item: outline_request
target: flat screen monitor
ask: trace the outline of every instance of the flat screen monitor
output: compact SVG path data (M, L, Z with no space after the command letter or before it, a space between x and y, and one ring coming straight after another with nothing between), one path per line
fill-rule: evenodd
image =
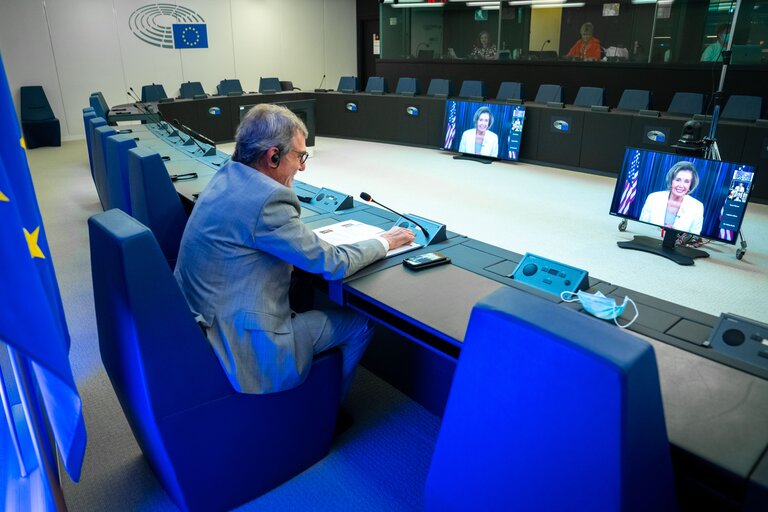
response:
M447 100L445 109L444 136L443 149L469 155L507 160L518 160L526 107L518 105L485 103L472 101ZM482 138L477 135L483 133Z
M744 216L756 169L749 165L632 148L627 148L617 181L610 209L612 215L657 226L669 233L675 236L681 232L730 244L735 244ZM668 244L660 250L664 256L674 259L674 254L667 254L671 248ZM646 250L638 247L625 247L633 249Z

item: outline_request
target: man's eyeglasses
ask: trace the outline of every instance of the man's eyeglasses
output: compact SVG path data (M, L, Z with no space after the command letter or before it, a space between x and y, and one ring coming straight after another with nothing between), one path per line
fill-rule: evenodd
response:
M305 151L301 152L294 150L293 150L298 156L301 164L304 164L308 158L309 157L309 153Z

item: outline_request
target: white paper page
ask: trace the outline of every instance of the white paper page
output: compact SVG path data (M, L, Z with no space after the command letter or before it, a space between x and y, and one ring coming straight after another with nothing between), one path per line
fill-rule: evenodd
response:
M355 220L348 220L318 228L313 230L320 238L329 243L336 246L346 244L350 244L376 237L378 235L384 232L381 228L359 222ZM389 251L386 256L388 257L408 251L422 246L415 242Z

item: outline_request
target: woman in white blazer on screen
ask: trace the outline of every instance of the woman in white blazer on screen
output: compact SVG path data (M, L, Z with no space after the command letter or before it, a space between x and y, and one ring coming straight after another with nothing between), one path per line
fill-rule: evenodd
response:
M481 106L475 113L473 119L474 128L465 131L462 135L458 150L461 153L475 154L485 156L498 157L498 135L489 130L493 123L493 115L489 107Z

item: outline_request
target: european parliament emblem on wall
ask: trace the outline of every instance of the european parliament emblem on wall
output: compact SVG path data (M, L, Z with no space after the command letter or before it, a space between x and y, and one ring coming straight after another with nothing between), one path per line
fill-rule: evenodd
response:
M130 16L128 21L130 30L137 38L146 43L160 48L175 49L208 48L207 26L204 19L198 14L190 9L180 5L165 3L154 3L137 8Z

